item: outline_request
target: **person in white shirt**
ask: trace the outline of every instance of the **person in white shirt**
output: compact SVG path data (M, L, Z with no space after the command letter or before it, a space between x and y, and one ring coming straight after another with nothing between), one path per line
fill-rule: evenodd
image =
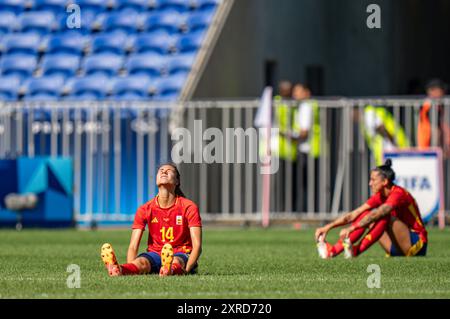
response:
M300 129L298 133L299 148L300 152L308 154L310 150L310 145L308 137L312 127L313 123L313 108L311 102L307 101L311 98L311 91L305 84L297 83L293 88L293 98L297 101L299 101L298 111L296 115L296 120Z

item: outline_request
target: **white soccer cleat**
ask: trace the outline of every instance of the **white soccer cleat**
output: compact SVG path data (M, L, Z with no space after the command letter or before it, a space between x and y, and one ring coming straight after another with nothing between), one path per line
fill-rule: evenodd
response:
M343 240L344 254L344 258L349 259L353 258L353 247L351 242L349 238L347 237Z
M320 236L317 243L317 247L318 253L320 258L325 259L331 258L330 257L329 255L327 243L323 240L323 236Z

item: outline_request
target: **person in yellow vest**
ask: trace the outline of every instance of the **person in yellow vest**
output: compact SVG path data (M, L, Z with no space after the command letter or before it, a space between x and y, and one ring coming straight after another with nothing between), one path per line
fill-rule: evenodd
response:
M365 107L364 114L364 134L369 148L373 154L377 167L383 163L383 152L385 151L409 147L410 143L402 127L395 120L391 113L384 108L385 107L369 105Z
M293 93L293 98L300 102L295 117L295 122L296 124L293 128L294 132L298 132L299 149L303 154L308 154L314 158L318 158L320 154L320 133L321 135L320 125L319 110L317 101L311 99L311 91L309 87L304 84L298 83L294 86Z
M281 81L278 88L279 94L274 97L274 121L273 126L279 129L279 133L271 137L271 146L272 154L279 157L280 159L288 161L296 161L297 157L297 142L289 137L292 130L292 125L295 124L294 117L294 108L287 103L291 99L292 85L290 81Z
M282 131L280 129L280 133L289 143L289 148L284 148L289 150L289 154L295 162L293 173L295 181L293 187L294 196L297 200L294 204L295 211L306 211L307 172L308 167L307 164L309 156L317 160L320 155L320 129L319 110L317 101L311 99L312 94L310 89L307 85L300 83L296 83L293 88L292 98L299 104L292 111L292 124L288 130ZM316 164L314 173L317 179L318 168ZM316 202L318 198L318 188L316 187ZM316 186L319 184L315 183Z
M278 95L274 96L273 107L273 115L272 128L278 128L278 133L273 132L270 141L271 152L273 157L278 157L279 164L279 168L274 180L274 190L276 194L274 204L275 211L286 211L288 210L283 199L284 195L287 191L286 187L294 187L290 185L286 185L286 174L289 166L295 165L295 162L297 158L297 143L291 140L287 135L290 132L293 121L293 112L294 108L290 106L289 99L291 101L292 83L288 81L281 81L278 86Z
M290 108L286 105L279 105L276 112L280 124L280 139L283 141L279 143L279 149L283 149L283 155L288 158L294 161L297 159L297 151L307 154L317 159L320 154L320 129L319 110L317 101L311 100L311 90L304 84L298 83L294 86L292 96L294 100L298 101L298 107Z

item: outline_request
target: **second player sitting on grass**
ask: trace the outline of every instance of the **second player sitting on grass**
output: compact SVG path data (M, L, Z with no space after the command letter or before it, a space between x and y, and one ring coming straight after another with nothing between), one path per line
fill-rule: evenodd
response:
M111 244L107 243L101 247L101 256L110 276L132 275L156 273L163 276L189 274L196 273L197 264L202 248L202 224L200 215L196 204L185 198L180 188L180 173L174 164L163 164L158 170L156 180L158 188L158 196L138 208L132 227L132 233L127 255L127 263L120 266ZM147 252L137 255L141 239L146 226L148 226L149 232Z
M371 171L369 186L373 194L366 203L355 210L316 230L315 235L319 256L323 258L331 258L337 256L343 251L346 258L356 257L368 249L374 243L378 241L389 256L425 256L427 248L427 232L424 226L417 203L409 192L394 183L396 173L391 169L392 163L388 158L385 164L377 167ZM325 240L326 234L333 228L351 223L351 226L342 230L338 242L333 246ZM357 243L366 231L367 227L369 229L366 235Z

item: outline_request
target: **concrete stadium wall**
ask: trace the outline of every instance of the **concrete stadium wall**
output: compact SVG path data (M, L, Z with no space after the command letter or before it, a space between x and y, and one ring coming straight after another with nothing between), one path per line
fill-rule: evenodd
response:
M258 96L268 80L265 74L265 61L274 61L276 65L273 84L284 78L293 81L315 81L307 75L307 67L320 66L323 70L323 82L313 87L318 95L334 95L357 96L423 93L423 85L430 77L439 77L450 81L450 62L444 57L450 45L444 42L450 34L450 26L444 18L450 14L450 2L443 0L430 1L348 0L333 1L321 0L237 0L196 90L193 98L237 98ZM369 29L366 25L368 14L365 9L371 2L381 6L381 29Z

